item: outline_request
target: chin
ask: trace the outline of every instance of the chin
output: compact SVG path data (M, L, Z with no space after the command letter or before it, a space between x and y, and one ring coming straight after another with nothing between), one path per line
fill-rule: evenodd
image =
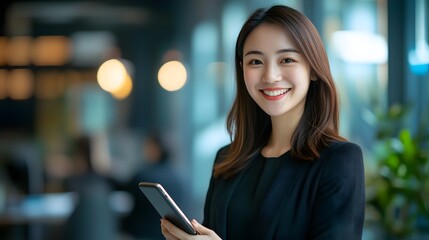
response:
M264 110L265 113L271 117L275 117L283 115L285 112L283 111L279 112L281 111L276 111L268 110L270 111Z

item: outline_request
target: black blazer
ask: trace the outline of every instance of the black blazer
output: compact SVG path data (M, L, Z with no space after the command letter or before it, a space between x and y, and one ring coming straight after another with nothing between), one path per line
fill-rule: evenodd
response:
M336 142L321 152L320 158L312 162L306 161L291 160L282 166L260 208L259 224L252 229L228 229L227 221L227 210L229 201L242 175L243 171L231 179L211 178L205 204L203 225L213 230L223 239L227 239L227 231L254 231L255 239L347 239L361 239L363 227L365 208L365 195L364 172L362 152L358 145L348 142ZM227 146L218 151L215 162L219 161L222 152Z

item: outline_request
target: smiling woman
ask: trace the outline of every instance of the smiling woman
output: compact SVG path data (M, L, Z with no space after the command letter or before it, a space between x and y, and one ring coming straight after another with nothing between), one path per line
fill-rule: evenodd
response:
M244 46L243 70L244 74L244 78L247 90L256 103L269 115L287 118L291 119L291 112L297 116L294 123L288 122L291 124L296 125L303 112L305 103L305 99L310 83L310 68L308 63L304 57L296 50L296 46L288 35L280 27L273 24L262 24L251 33L250 33Z
M192 225L201 235L199 239L302 239L361 239L364 219L365 194L363 160L361 148L340 136L338 130L339 107L336 90L331 73L327 56L318 32L308 18L299 12L287 6L278 5L267 9L258 9L247 19L238 36L235 53L235 62L237 91L235 100L227 119L227 128L233 142L218 151L205 203L203 226L193 220ZM164 236L168 239L194 239L163 218L161 225Z

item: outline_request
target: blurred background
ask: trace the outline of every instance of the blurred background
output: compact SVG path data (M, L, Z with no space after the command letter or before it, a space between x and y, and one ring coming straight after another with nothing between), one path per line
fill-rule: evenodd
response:
M141 180L162 182L189 217L202 221L204 200L216 151L230 141L225 129L225 119L234 97L233 51L236 38L245 18L256 8L279 4L285 4L304 12L318 28L327 49L332 70L341 98L341 134L362 147L365 159L367 192L367 204L364 239L429 239L429 18L429 0L251 0L247 1L231 0L126 0L60 1L2 0L0 4L0 239L159 239L155 236L144 235L152 229L159 230L159 217L155 216L154 228L142 223L146 210L137 209L147 204L136 186Z

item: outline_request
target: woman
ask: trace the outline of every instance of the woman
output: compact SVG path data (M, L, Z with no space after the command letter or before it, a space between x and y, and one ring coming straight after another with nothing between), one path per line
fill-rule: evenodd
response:
M317 31L311 22L300 12L285 6L274 6L269 9L260 9L254 12L245 23L238 37L235 55L237 95L227 120L227 126L232 139L231 144L219 150L215 162L214 169L206 198L203 225L193 221L194 228L202 235L196 236L188 236L168 221L161 219L162 232L167 239L350 239L361 239L363 226L365 199L364 174L362 153L360 147L345 140L338 132L339 104L325 49Z

